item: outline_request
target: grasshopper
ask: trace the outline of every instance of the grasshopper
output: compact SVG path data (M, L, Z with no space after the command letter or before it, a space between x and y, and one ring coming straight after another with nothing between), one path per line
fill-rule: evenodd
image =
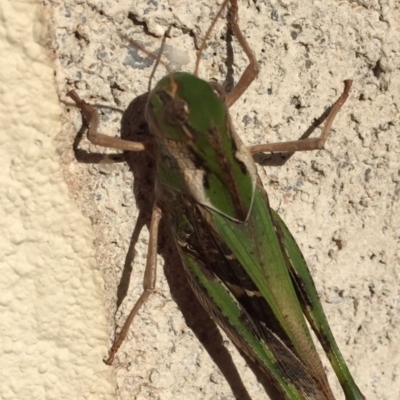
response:
M347 400L365 399L352 377L334 339L318 297L315 286L301 251L285 224L276 212L270 208L267 194L260 181L252 155L261 152L286 152L305 151L323 148L335 116L347 99L352 82L347 80L342 94L331 108L320 137L288 142L267 144L246 147L235 131L228 110L247 89L259 72L258 63L239 27L237 0L225 0L208 30L206 38L229 1L229 23L236 38L250 61L236 86L227 95L219 84L206 82L198 77L198 67L204 43L200 49L194 73L170 72L156 84L149 95L146 110L146 119L155 141L149 143L138 143L112 138L97 132L99 119L96 110L72 91L69 95L81 110L89 127L88 138L93 144L129 151L146 151L155 158L157 167L155 188L156 198L152 211L149 244L143 291L111 349L106 363L111 364L128 331L134 317L155 288L158 227L163 215L167 218L190 285L203 306L238 348L256 364L264 374L270 377L285 399L296 400L334 400L333 395L305 319L307 319L324 349L344 391Z

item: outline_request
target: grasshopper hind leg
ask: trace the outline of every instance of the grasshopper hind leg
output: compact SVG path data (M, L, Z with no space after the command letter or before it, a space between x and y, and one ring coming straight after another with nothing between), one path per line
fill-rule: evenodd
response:
M143 291L129 315L124 325L110 350L108 358L103 361L108 365L112 365L115 355L126 337L134 318L140 309L141 307L155 290L157 254L157 246L159 225L162 215L161 209L156 205L154 205L151 220L149 236L149 241L147 258L143 284Z

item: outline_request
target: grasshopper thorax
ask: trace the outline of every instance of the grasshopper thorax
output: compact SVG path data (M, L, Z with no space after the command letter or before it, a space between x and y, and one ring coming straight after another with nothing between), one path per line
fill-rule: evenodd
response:
M222 90L211 84L188 73L179 72L168 75L159 81L150 94L146 110L146 118L157 145L157 179L160 184L189 195L197 202L237 221L245 221L249 214L253 199L257 177L255 164L249 152L234 131L224 99L225 95Z

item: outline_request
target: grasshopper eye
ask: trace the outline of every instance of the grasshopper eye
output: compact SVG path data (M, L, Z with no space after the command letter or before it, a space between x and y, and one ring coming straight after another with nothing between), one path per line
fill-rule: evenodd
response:
M189 108L187 104L184 100L178 99L174 99L166 105L166 110L165 114L169 122L174 125L183 125L187 121L189 114Z

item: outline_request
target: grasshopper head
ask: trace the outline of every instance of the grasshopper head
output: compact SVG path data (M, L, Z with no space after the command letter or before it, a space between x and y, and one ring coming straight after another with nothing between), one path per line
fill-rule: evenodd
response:
M162 184L191 196L199 203L237 221L245 221L251 208L257 176L255 165L250 154L234 131L224 99L223 91L191 74L179 72L168 75L158 82L150 94L146 110L146 118L150 129L155 136L158 150L157 159L158 182Z

